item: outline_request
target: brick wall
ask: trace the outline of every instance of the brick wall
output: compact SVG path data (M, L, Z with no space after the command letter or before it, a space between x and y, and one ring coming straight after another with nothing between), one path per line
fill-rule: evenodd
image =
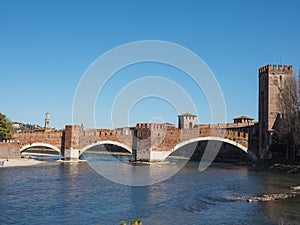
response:
M0 142L0 159L18 158L20 158L20 148L18 143L12 142L8 143L2 142Z
M33 131L35 130L31 131L25 131L17 132L13 134L13 137L15 141L20 143L20 147L21 147L25 145L39 142L40 143L46 143L55 146L60 149L63 149L63 133L62 131L44 130L39 130Z

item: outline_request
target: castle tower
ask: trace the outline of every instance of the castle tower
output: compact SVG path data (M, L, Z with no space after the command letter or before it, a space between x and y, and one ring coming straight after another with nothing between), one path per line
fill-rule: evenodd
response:
M289 76L294 74L293 70L293 66L281 65L271 65L269 64L259 69L259 149L261 157L268 152L269 146L271 142L272 133L274 124L277 117L280 112L279 98L280 88L282 88L285 80Z
M195 123L196 125L196 120L197 116L192 114L187 113L183 113L185 114L178 115L178 128L181 129L190 129L194 128Z
M47 111L45 118L45 127L46 129L50 128L50 115Z

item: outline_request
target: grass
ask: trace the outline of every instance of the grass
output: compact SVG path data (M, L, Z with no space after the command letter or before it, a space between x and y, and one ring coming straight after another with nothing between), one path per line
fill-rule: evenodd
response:
M131 221L130 224L131 225L142 225L142 221L140 220L135 219ZM126 221L122 221L121 220L120 225L126 225Z

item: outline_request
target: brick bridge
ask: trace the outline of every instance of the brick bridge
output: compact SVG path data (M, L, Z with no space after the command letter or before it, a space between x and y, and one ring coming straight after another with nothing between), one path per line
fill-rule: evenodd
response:
M195 120L196 116L191 114L184 114L179 116L179 123L178 127L168 123L160 124L155 124L151 123L145 124L138 124L134 127L130 127L118 128L113 130L105 129L86 129L82 126L74 125L67 125L64 131L56 131L48 128L29 131L23 131L14 133L14 137L15 141L19 142L21 153L30 147L39 146L49 147L62 155L68 160L70 159L75 160L79 158L82 153L94 146L108 144L118 146L123 148L134 155L136 161L162 161L172 153L182 147L192 143L204 141L216 141L229 144L235 146L249 155L251 159L256 159L257 151L258 125L251 118L243 117L236 118L234 123L209 125L195 124Z

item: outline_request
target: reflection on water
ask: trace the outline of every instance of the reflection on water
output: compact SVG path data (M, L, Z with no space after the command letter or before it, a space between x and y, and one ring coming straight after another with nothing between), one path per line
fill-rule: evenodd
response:
M179 160L171 162L168 161L159 163L152 164L138 163L133 163L133 156L120 156L104 154L104 155L92 153L92 154L88 153L87 156L83 156L83 157L95 171L104 177L114 182L126 185L133 186L143 186L152 184L160 182L165 180L169 178L176 173L186 164L186 160ZM119 156L121 158L119 161Z
M129 221L134 218L142 219L144 224L156 225L181 224L187 225L194 224L268 224L297 224L300 219L299 213L300 209L300 197L270 202L256 202L250 203L243 201L234 201L235 196L253 196L268 193L276 193L289 191L289 187L300 185L300 176L288 174L275 174L267 172L254 172L245 167L226 164L214 164L204 172L198 172L198 162L189 162L180 172L163 182L148 186L138 187L121 185L111 182L100 176L85 163L51 163L31 167L17 168L0 168L0 224L106 224L110 225L117 224L122 220ZM97 156L99 159L90 159L109 166L114 162L109 162L105 156ZM160 165L167 169L173 165L174 161ZM136 171L132 169L131 176L135 176ZM121 158L123 162L130 160L125 157Z
M271 221L275 224L300 224L300 195L295 198L288 199L279 201L265 202L262 206L263 210L265 211ZM265 176L261 183L264 189L263 193L283 193L289 191L288 188L294 186L300 186L300 175L289 175L283 174L269 173L268 176Z

